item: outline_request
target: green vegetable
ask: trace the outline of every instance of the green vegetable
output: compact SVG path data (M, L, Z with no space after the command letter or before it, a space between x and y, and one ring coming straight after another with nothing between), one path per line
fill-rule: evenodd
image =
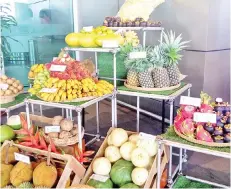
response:
M96 188L113 188L113 184L111 180L109 178L106 182L102 182L92 179L90 179L87 183L88 185L93 187Z
M131 175L133 168L134 170L134 165L129 161L127 161L122 159L118 161L112 166L112 168L110 174L111 179L113 182L115 184L121 187L122 186L128 183L131 183L132 181Z
M4 142L6 140L10 140L14 138L15 134L12 128L6 125L1 125L0 128L0 142Z
M133 183L130 183L126 184L120 187L121 188L139 188L139 186L138 186Z

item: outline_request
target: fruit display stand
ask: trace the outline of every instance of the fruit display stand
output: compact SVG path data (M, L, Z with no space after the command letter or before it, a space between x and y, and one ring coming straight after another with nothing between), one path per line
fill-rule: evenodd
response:
M38 105L51 107L56 108L67 109L65 110L70 111L70 115L72 115L72 111L76 111L77 112L77 116L78 134L78 138L80 149L82 146L82 134L81 136L82 130L82 111L89 106L96 104L105 99L109 98L113 96L112 94L106 94L108 95L101 96L88 101L74 102L58 103L50 102L46 102L41 100L34 96L30 97L25 100L26 109L27 121L29 128L30 126L30 111L29 106L32 105ZM84 133L87 135L93 136L95 137L86 144L87 145L93 142L101 137L99 134L99 121L98 112L96 112L97 116L96 115L97 123L97 133L96 135ZM114 123L115 122L112 115L112 123ZM71 117L70 117L71 119L73 118Z
M139 130L139 124L140 112L142 112L140 109L140 97L152 99L162 100L162 133L166 132L165 131L165 126L164 128L165 122L165 106L168 101L170 104L170 118L169 122L171 126L173 123L174 115L173 117L174 109L174 102L176 98L177 98L185 92L187 91L188 92L188 96L190 96L190 90L192 86L191 84L183 83L181 83L181 86L176 89L171 90L167 91L139 91L132 89L130 89L124 86L118 87L118 94L121 95L129 96L133 96L137 97L137 104L136 108L137 112L137 133ZM135 107L130 105L131 109Z
M187 157L181 153L184 150L189 150L195 152L203 153L209 155L215 156L217 157L231 159L230 152L230 147L211 147L193 143L186 140L178 136L175 132L173 126L168 129L166 133L161 136L158 141L159 148L159 152L161 147L161 146L165 145L170 147L169 158L169 178L168 183L170 188L172 188L176 180L177 179L173 179L177 176L175 175L180 176L183 174L182 171L182 164L187 161ZM172 151L172 147L179 148L180 153L179 154L179 163L175 170L172 173L172 155L173 155ZM217 183L204 180L190 176L185 175L186 179L193 180L212 185L219 187L228 188L231 186L227 186ZM159 163L158 164L158 170L160 170L160 163ZM159 162L161 157L158 155ZM158 174L158 178L160 178L160 174ZM159 184L157 188L161 188L159 186ZM158 180L158 184L160 183Z
M10 115L10 111L14 110L21 107L25 105L24 101L29 95L26 93L22 93L24 94L18 94L20 95L16 96L14 101L4 104L1 104L0 111L2 112L6 112L7 116L7 119Z
M141 31L142 33L142 38L143 44L142 44L145 48L146 44L146 33L149 31L161 31L161 36L160 40L162 40L162 31L164 31L164 28L162 27L109 27L110 29L115 30L126 30Z
M156 180L157 170L157 155L156 155L153 160L153 162L150 168L149 172L148 177L145 183L141 188L156 188L156 184L157 184ZM98 158L104 156L105 150L108 146L108 138L109 136L112 132L114 128L110 128L108 132L107 131L107 136L104 140L98 151L93 160L93 161ZM161 176L164 170L164 169L168 162L168 157L167 150L164 145L163 147L162 145L160 152L161 155L159 156L162 156L161 161L161 168L160 172ZM93 165L91 162L91 164L87 170L85 175L83 179L81 181L82 184L86 184L93 173ZM127 131L128 135L136 134L135 132Z
M75 185L80 183L81 179L83 178L85 173L85 169L73 156L65 154L66 155L57 154L52 152L46 151L41 150L16 144L11 141L5 141L3 145L1 147L1 153L4 147L11 147L9 146L17 147L22 154L27 156L38 157L47 159L48 157L52 160L51 161L59 163L64 166L63 172L57 184L56 188L65 188L65 186L72 173L74 173L74 177L72 181L71 185Z

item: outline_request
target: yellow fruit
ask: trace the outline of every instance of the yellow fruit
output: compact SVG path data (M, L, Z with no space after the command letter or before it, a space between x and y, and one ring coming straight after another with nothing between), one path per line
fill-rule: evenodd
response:
M62 96L62 95L64 92L64 90L59 90L58 92L58 96Z
M28 76L30 78L34 78L35 75L34 74L32 71L29 71Z
M82 94L78 94L78 98L82 98L83 97Z
M52 78L52 82L53 84L59 81L59 79L57 78Z
M72 97L74 99L78 98L77 97L77 94L73 94Z
M41 87L41 85L37 84L36 84L32 87L35 89L40 89Z
M56 102L60 102L60 96L56 95L54 101Z
M51 102L54 100L55 96L55 94L50 94L48 98L48 101Z
M33 88L31 88L27 91L30 93L34 95L36 94L36 90Z
M61 88L63 84L63 81L59 81L57 85L58 88Z
M41 98L45 101L48 101L48 99L50 95L51 94L43 94L45 95Z
M67 94L71 94L72 93L72 89L69 89L67 92Z
M89 89L87 87L83 87L83 92L89 92Z
M7 147L9 146L4 146L2 150L1 151L1 162L4 163L6 159L7 156L8 160L7 158L8 162L9 163L13 163L17 160L15 160L15 156L14 153L17 152L18 154L19 150L17 147L13 146Z
M24 182L28 182L32 179L32 175L33 171L31 164L29 164L19 161L13 168L11 172L10 173L10 180L11 184L15 186L16 187L20 185L20 184Z
M73 47L78 47L79 46L79 42L81 35L82 34L76 33L70 33L65 37L65 41L68 46Z
M47 165L47 163L46 162L42 162L34 169L33 176L33 184L36 186L47 186L45 187L50 188L55 184L57 177L57 172L56 168L52 165Z
M73 89L72 92L73 96L75 94L77 94L77 89Z
M1 163L0 169L1 175L0 181L2 182L0 184L1 188L2 188L9 184L10 184L10 173L13 168L13 165L9 164L8 165L6 164Z
M68 94L68 99L70 102L73 98L72 94Z
M71 89L71 84L69 83L67 83L67 90Z
M33 71L38 67L38 64L36 64L32 66L30 70Z
M65 101L66 99L66 92L64 92L61 97L61 101Z

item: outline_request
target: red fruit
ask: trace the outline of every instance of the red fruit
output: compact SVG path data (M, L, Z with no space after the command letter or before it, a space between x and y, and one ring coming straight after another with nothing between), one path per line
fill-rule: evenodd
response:
M213 111L213 107L210 105L206 104L201 104L200 111L200 112L205 113L212 113Z
M196 130L196 139L199 140L209 142L213 142L212 138L210 134L210 133L205 130L204 129L202 125L199 125Z
M49 70L51 66L51 63L46 63L48 64L45 64L46 69Z
M184 120L184 116L183 118L182 114L179 113L179 115L178 113L174 120L174 125L176 129L180 132L181 132L181 125Z
M184 118L187 119L187 118L192 119L193 117L193 115L196 110L197 109L193 106L185 106L181 108L181 112Z
M185 135L186 136L191 137L189 138L194 138L194 128L195 130L194 125L194 123L192 119L187 119L183 121L180 127L180 129L181 133Z

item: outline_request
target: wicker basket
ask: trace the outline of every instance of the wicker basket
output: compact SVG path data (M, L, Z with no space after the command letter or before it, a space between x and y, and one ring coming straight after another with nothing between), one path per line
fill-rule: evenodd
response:
M52 125L53 118L49 118L44 116L32 115L30 113L30 120L34 123L32 124L37 124L35 125L41 124L38 126L42 126L43 127L48 125ZM53 140L55 145L58 146L65 146L72 145L78 143L78 135L79 134L75 135L67 139L52 138ZM81 134L82 138L83 138L85 131L83 127L82 126L82 130ZM49 142L49 138L46 134L45 136L45 140L48 142ZM26 118L26 113L24 112L19 113L22 115Z
M190 138L184 135L177 131L177 130L174 126L174 131L175 131L177 135L186 140L193 143L202 145L206 146L215 147L230 147L231 144L229 143L222 143L208 142L197 140L193 138Z
M8 96L1 96L0 99L0 104L4 104L9 103L14 101L16 96L17 96L22 93L19 93L14 95Z

